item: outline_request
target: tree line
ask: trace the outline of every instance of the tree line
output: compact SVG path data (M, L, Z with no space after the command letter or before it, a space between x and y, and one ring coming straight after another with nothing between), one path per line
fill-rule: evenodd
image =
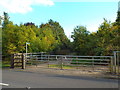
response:
M74 48L74 50L77 54L82 55L113 55L113 51L120 51L120 11L117 12L117 17L115 22L112 22L105 19L104 20L98 28L97 32L94 32L90 33L87 29L86 27L82 26L77 26L72 33L72 36L71 36L73 39L72 45Z
M28 22L24 24L16 25L11 21L9 21L9 17L7 13L4 12L4 20L2 26L2 43L3 55L9 54L20 53L24 53L26 52L25 47L26 49L26 42L30 43L30 45L28 47L28 52L31 53L41 52L56 53L60 52L60 50L70 49L69 48L68 43L70 43L70 41L67 37L64 32L64 30L59 23L59 22L51 20L51 19L46 23L38 26L31 22Z
M76 26L73 31L71 37L73 40L74 41L70 41L65 34L64 31L63 27L60 24L60 23L51 19L46 23L44 24L39 25L39 26L34 24L33 22L29 22L22 24L18 25L9 20L9 14L4 12L4 15L3 22L1 22L2 20L0 17L0 25L1 23L2 27L0 27L0 33L2 30L2 54L5 55L9 55L15 53L25 53L25 47L26 42L29 42L30 44L28 47L28 52L32 53L37 52L46 52L50 54L63 54L82 55L112 55L113 53L113 51L117 51L120 50L120 42L119 44L120 36L120 12L118 12L115 22L111 22L105 19L104 20L98 28L99 29L95 32L90 33L85 26Z

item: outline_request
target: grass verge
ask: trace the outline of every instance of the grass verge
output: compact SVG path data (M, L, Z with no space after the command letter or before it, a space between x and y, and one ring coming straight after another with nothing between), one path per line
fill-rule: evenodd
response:
M5 68L10 67L10 63L8 62L2 62L1 60L0 64L0 68Z
M53 64L48 66L50 67L48 68L61 68L62 67L64 69L74 69L78 67L76 66L67 65L63 65L61 66L62 65Z

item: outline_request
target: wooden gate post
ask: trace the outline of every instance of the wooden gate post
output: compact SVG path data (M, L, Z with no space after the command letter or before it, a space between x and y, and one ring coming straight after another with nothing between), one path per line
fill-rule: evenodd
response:
M49 67L49 55L47 56L48 62L48 69Z
M12 54L11 57L11 64L10 68L14 68L14 54Z
M118 68L116 68L117 66L116 54L116 52L114 52L114 71L116 75L117 71L116 69Z
M116 74L119 75L119 54L116 50L116 64L117 62L116 69Z
M93 72L95 67L94 66L94 57L92 57L92 64L93 70Z
M26 64L25 55L26 54L22 53L22 69L25 69Z
M113 57L111 57L110 62L110 71L113 75L114 71L114 66L113 61Z
M63 56L60 57L61 61L61 70L63 70Z

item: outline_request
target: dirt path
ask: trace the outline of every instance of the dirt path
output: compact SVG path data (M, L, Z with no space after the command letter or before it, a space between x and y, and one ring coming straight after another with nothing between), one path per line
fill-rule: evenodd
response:
M116 75L114 75L104 72L99 71L95 70L97 71L93 70L86 70L82 69L84 70L80 69L64 69L62 70L58 68L49 68L43 65L44 66L39 66L35 67L37 66L32 66L28 67L22 71L26 71L39 73L43 73L56 74L63 75L78 76L86 76L98 78L105 78L114 79L118 79L118 76Z

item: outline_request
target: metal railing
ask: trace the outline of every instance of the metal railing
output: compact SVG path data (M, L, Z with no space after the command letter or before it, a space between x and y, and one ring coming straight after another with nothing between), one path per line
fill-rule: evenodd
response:
M57 67L61 69L64 69L65 67L76 68L87 67L89 66L89 69L91 66L92 70L94 70L99 67L99 68L103 68L105 70L109 71L113 71L112 63L113 59L113 56L81 56L65 55L41 55L36 53L34 54L27 54L27 62L25 63L32 65L37 65L35 66L43 64L46 65L44 64L48 65L49 69L51 67Z
M25 69L27 65L31 66L29 65L44 66L50 68L69 69L67 68L72 69L76 69L74 68L78 69L83 70L81 69L88 70L86 69L91 70L97 71L98 70L110 72L117 74L119 74L120 72L119 67L120 69L120 57L117 53L116 55L117 51L113 56L82 56L66 55L44 55L40 53L27 53L27 55L24 53L19 54L21 55L17 54L14 54L12 57L11 63L12 62L11 66L13 66L14 68L15 64L13 63L17 63L16 64L20 62L22 62L21 65L22 63L22 68Z

